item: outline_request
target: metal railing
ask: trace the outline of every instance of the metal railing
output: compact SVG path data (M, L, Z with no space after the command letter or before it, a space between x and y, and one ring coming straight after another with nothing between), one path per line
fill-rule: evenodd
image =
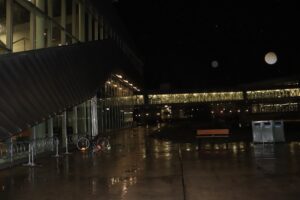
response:
M22 142L16 141L1 143L0 144L0 164L2 163L13 162L17 160L22 159L27 157L29 152L32 148L34 155L35 155L46 152L50 152L54 150L54 139L52 138L43 138L41 139L31 140Z

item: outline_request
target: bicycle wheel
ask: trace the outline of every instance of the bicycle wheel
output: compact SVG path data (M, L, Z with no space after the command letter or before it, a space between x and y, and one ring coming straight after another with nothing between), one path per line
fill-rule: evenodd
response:
M85 138L86 137L82 137L78 139L77 144L77 148L82 151L86 150L90 147L90 143L89 139Z

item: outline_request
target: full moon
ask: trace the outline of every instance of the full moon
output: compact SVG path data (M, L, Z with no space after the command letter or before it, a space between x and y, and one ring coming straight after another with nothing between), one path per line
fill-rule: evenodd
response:
M277 61L277 55L273 52L268 52L265 56L265 62L268 64L272 65L276 63Z
M211 66L214 68L217 68L219 65L218 61L215 61L215 60L211 62Z

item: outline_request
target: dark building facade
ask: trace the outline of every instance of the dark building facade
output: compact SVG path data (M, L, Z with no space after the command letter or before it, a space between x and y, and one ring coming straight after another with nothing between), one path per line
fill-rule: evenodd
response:
M142 62L138 57L130 38L115 14L110 1L102 0L97 3L97 8L89 0L0 0L0 87L1 105L0 128L0 164L10 162L26 157L29 150L29 143L35 146L35 152L41 153L53 149L53 142L56 137L60 140L60 146L64 148L71 142L75 142L81 136L93 138L120 128L131 127L133 123L133 106L143 102L143 97L139 95L143 75Z

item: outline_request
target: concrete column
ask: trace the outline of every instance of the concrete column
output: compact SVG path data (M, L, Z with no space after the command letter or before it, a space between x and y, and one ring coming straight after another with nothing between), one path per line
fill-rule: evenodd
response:
M103 40L104 38L104 23L103 16L100 16L99 19L99 24L100 28L99 26L100 30L99 29L100 33L99 35L101 37L98 39Z
M92 136L94 137L98 135L98 120L97 105L97 96L96 96L91 99L91 124L92 128L91 126Z
M66 29L66 0L61 0L61 26L65 29ZM62 30L61 31L61 44L64 45L66 44L66 34L65 30Z
M78 33L79 31L79 40L82 42L86 41L85 40L85 6L84 4L80 2L79 5L79 17L78 15L79 21L79 25L78 29L79 27Z
M36 138L38 139L42 139L46 137L46 123L44 122L41 123L35 126L36 130Z
M77 1L73 0L72 3L72 35L78 38L78 36L76 30L77 24L76 26L77 21L76 18L77 20L77 15L76 11ZM76 43L76 41L73 37L72 42L72 43ZM76 109L77 111L77 106Z
M35 11L31 11L33 12L30 12L30 37L31 49L35 49L37 47L35 47L36 31L35 26L36 28L36 16Z
M78 135L78 114L77 107L76 105L73 109L73 135L76 136Z
M54 150L53 139L53 118L51 118L47 120L48 134L48 138L51 138L52 139L51 148L52 152Z
M47 123L48 127L48 137L51 138L52 138L54 134L53 133L53 118L49 118L51 119L48 119Z
M32 140L36 140L36 126L33 126L31 129L32 134L31 137Z
M86 113L87 110L86 109L87 105L86 107L86 103L85 101L82 105L83 113L83 118L82 116L83 120L82 119L83 123L83 130L84 134L87 134L87 122L86 124L87 118L87 111Z
M99 27L98 18L97 18L94 23L94 38L95 36L94 40L98 40L99 38Z
M35 30L36 28L36 35L35 33L36 38L35 43L37 49L40 48L44 48L45 46L44 36L45 26L45 20L44 16L38 14L36 15L36 19L35 26L36 24ZM44 11L45 9L45 0L36 0L36 5L40 10Z
M48 25L47 36L47 46L50 47L52 46L52 23L51 21L47 21ZM47 1L48 7L47 5L48 9L47 7L48 11L48 16L52 18L53 16L53 1Z
M34 153L36 156L36 126L33 126L31 129L32 133L31 138L33 142L32 143L33 147L34 146L33 150L34 148Z
M65 110L62 114L62 146L65 147L66 147L66 143L68 142L67 129L67 113Z
M12 0L6 0L6 47L9 49L13 50L13 7L14 1Z
M86 117L87 128L87 132L89 136L92 136L91 125L91 100L88 100L86 103L87 119Z
M88 14L88 40L91 41L93 40L93 33L92 24L93 18L91 14Z

